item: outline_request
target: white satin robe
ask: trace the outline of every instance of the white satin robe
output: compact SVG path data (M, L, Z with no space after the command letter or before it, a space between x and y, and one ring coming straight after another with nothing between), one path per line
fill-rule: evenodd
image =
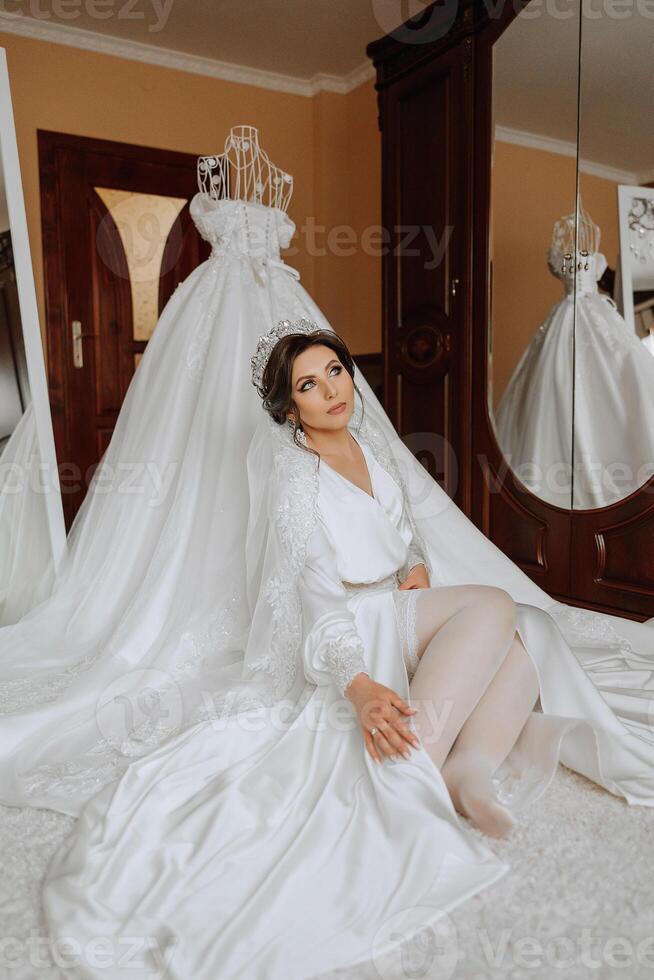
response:
M348 657L348 645L356 647L355 640L359 624L363 633L370 628L365 621L383 616L387 622L388 642L386 658L397 661L403 657L409 678L417 666L415 651L415 606L419 591L397 589L405 562L408 570L423 558L414 541L401 490L390 475L378 463L372 451L362 439L358 439L368 466L373 496L344 477L322 460L319 467L318 521L310 540L302 581L306 633L304 663L306 677L315 684L333 682L343 692L357 665L357 657ZM366 671L365 645L361 640L358 664ZM332 653L335 664L330 667L330 647L335 647ZM394 623L397 631L397 642L393 645Z
M455 812L441 775L423 748L411 749L411 759L386 759L379 765L368 755L351 703L340 696L341 672L330 669L329 644L340 636L360 638L369 675L408 696L408 681L392 591L364 590L351 595L341 582L369 582L391 577L406 563L411 535L400 489L364 444L375 500L321 461L319 515L310 543L301 587L306 629L302 663L308 680L294 718L252 726L236 720L193 727L131 765L118 784L107 786L84 807L75 831L54 856L43 891L44 909L52 936L73 937L84 945L95 936L108 937L110 952L100 968L84 962L74 978L124 977L114 960L127 951L126 937L141 937L141 948L131 950L129 977L143 978L168 961L168 980L307 980L335 968L401 954L397 929L424 925L503 876L509 870Z

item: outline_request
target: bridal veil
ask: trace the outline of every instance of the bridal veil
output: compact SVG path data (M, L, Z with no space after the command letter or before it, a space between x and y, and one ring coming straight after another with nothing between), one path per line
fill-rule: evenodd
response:
M275 698L285 684L294 698L303 679L291 678L293 657L287 636L279 659L269 660L275 643L273 610L257 600L269 568L280 564L289 580L295 570L267 534L266 498L250 492L250 484L269 490L275 439L250 378L250 359L259 337L281 319L308 319L321 329L333 329L279 253L291 240L295 225L281 209L235 200L210 201L198 193L190 211L214 252L172 293L131 383L111 441L71 530L68 554L51 595L15 624L0 630L0 801L8 805L33 805L75 815L102 786L119 778L132 761L159 747L165 740L240 698ZM654 629L622 618L587 612L555 601L538 587L467 519L403 443L358 367L354 379L363 396L363 417L370 430L364 437L400 473L413 520L431 564L432 584L488 583L506 589L517 602L548 612L582 668L578 681L586 698L625 735L639 775L626 795L630 802L653 803L654 729L651 704L654 685ZM567 705L569 709L584 708L583 698Z

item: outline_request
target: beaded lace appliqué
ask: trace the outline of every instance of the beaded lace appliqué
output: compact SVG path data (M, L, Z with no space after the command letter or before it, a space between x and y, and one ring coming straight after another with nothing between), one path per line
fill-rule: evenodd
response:
M271 649L249 665L252 670L263 670L272 680L275 692L281 697L288 691L294 682L297 670L297 657L302 636L301 598L299 588L299 573L305 561L308 540L316 520L316 504L318 489L318 477L314 459L306 454L299 455L296 447L290 445L279 450L274 455L274 466L286 489L286 496L277 504L276 522L284 554L283 564L265 585L263 595L272 608L274 631Z
M212 329L221 297L220 291L216 287L220 270L217 263L208 263L203 273L203 278L199 288L199 301L202 312L189 343L186 353L186 371L188 376L195 380L201 379L206 361L206 357L211 337Z
M33 678L29 676L22 678L17 678L0 684L0 714L7 714L29 706L48 703L57 699L68 687L77 675L90 667L104 651L100 650L89 655L62 671L49 673Z
M214 657L219 650L231 648L234 639L237 609L241 601L240 591L235 590L225 606L214 613L198 631L187 630L180 637L178 661L174 665L161 672L162 680L158 682L155 669L148 677L148 706L145 719L137 725L127 724L124 739L101 737L82 757L62 763L43 764L27 772L24 777L24 791L27 798L55 792L60 797L88 796L121 776L132 760L148 753L181 729L179 723L168 724L168 695L176 696L179 681L196 673ZM68 685L73 677L99 657L99 653L58 676L58 683L50 682L50 700L54 700ZM186 727L202 720L204 708L200 707L190 714ZM27 704L36 703L35 696L39 688L33 688L28 694Z
M364 657L364 643L355 627L345 631L336 639L328 643L325 659L340 694L344 695L349 684L358 673L368 673Z
M601 613L577 607L562 605L548 611L553 617L564 633L567 641L572 645L580 645L586 643L591 646L602 647L606 645L616 647L625 667L632 666L637 656L630 641L619 634L613 625L609 617Z

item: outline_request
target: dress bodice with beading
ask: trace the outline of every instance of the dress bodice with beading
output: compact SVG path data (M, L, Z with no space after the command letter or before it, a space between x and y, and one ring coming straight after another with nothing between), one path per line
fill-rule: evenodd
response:
M598 293L597 283L603 274L607 266L607 260L601 252L585 252L577 249L574 261L571 253L563 252L558 248L550 247L548 251L548 266L552 274L563 283L566 297L594 294Z
M197 192L192 199L189 208L192 219L200 234L212 247L212 258L228 259L232 257L242 257L280 261L280 250L288 247L296 228L295 223L279 208L237 199L215 199L203 192Z

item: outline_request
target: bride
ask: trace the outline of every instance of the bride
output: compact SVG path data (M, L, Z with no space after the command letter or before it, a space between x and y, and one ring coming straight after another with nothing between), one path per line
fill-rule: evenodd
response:
M459 808L492 834L508 830L510 813L495 800L489 777L510 747L511 721L494 740L496 759L478 741L484 717L471 715L460 751L451 752L447 786L434 759L441 760L514 638L515 604L506 592L489 587L429 589L429 560L416 529L401 478L385 469L373 451L374 427L355 408L354 363L339 336L305 319L283 322L261 338L252 361L252 380L262 395L265 412L248 451L250 514L246 543L252 618L241 676L210 705L206 719L132 764L117 785L109 784L84 806L75 833L61 846L48 870L42 898L51 937L87 950L97 934L108 941L112 959L97 969L82 956L71 968L75 977L119 976L127 937L141 940L128 965L150 977L165 964L169 976L195 978L280 977L306 980L327 970L392 956L391 926L399 915L405 927L420 928L503 875L509 868L459 824L448 790L456 792ZM523 692L514 689L513 740L537 693L533 668ZM435 705L444 722L408 691L408 675L419 659L413 683L443 686ZM508 668L518 687L527 656ZM453 668L453 656L470 658L469 671ZM357 438L348 428L358 417ZM496 697L486 711L499 709Z
M208 705L207 718L132 763L117 784L108 784L84 806L74 834L59 848L48 870L42 897L50 934L86 952L98 935L105 941L100 965L81 952L69 967L71 977L121 977L128 940L132 975L209 978L318 978L328 970L392 961L403 941L506 873L508 867L459 823L454 806L484 832L498 836L508 833L519 794L500 801L494 774L506 761L524 800L538 798L552 777L563 743L577 767L624 794L640 786L641 802L654 803L654 766L637 760L634 748L583 672L549 615L492 586L429 586L434 564L417 525L404 480L382 433L355 399L354 364L342 339L308 320L282 321L258 342L251 374L266 409L247 452L250 508L246 547L252 617L241 674Z
M225 197L209 179L189 205L193 220L213 251L172 293L128 389L114 433L69 535L69 553L51 595L18 622L0 629L0 803L54 810L80 818L50 867L43 897L53 935L149 937L152 951L176 952L174 977L308 977L321 968L374 957L408 922L428 923L508 870L458 817L452 799L478 828L506 834L509 819L545 791L560 761L633 805L654 806L654 726L651 712L654 630L646 625L565 605L541 590L462 513L403 443L358 367L348 373L346 351L336 354L362 397L349 404L350 417L327 419L335 432L307 422L307 439L272 417L253 388L250 359L260 337L258 369L280 332L324 331L338 342L328 320L280 256L295 234L284 194L263 202L256 181ZM369 681L387 688L406 703L360 710L333 681L362 647ZM396 717L421 740L409 748L410 758L388 759L386 727ZM229 151L257 166L264 157L255 130L228 134ZM495 705L503 724L482 744L466 726ZM316 379L292 397L299 409L328 383L313 364ZM261 185L290 188L291 175L264 170ZM480 623L482 601L493 624L494 654ZM538 673L539 700L529 708L532 664ZM473 764L480 772L481 799L468 790ZM205 178L222 160L220 155L197 162ZM446 598L468 589L468 611ZM451 764L464 746L472 748L457 773ZM456 670L448 669L448 651L463 651ZM87 954L81 975L95 976ZM357 872L355 891L343 886Z
M516 630L516 603L506 591L489 586L430 587L424 552L417 544L408 521L401 488L388 478L373 492L372 477L378 465L370 447L360 444L347 428L354 408L354 363L343 341L330 332L318 331L311 334L286 334L274 346L263 377L264 405L276 422L283 421L286 410L307 448L317 454L322 464L314 563L307 561L303 574L304 604L329 613L329 604L349 598L343 580L352 582L351 595L361 597L359 615L365 615L368 594L393 600L413 698L428 707L415 721L430 758L440 769L456 808L489 835L502 836L513 823L508 811L493 800L492 775L509 752L539 696L538 675ZM355 708L367 749L373 758L410 756L406 743L417 744L401 715L408 707L399 694L376 682L366 670L363 646L354 632L345 656L342 637L325 636L324 624L306 640L312 650L312 664L324 657ZM405 546L410 547L406 575L397 587L394 580L405 564ZM441 722L437 733L428 731L433 715ZM352 614L343 609L346 625Z

